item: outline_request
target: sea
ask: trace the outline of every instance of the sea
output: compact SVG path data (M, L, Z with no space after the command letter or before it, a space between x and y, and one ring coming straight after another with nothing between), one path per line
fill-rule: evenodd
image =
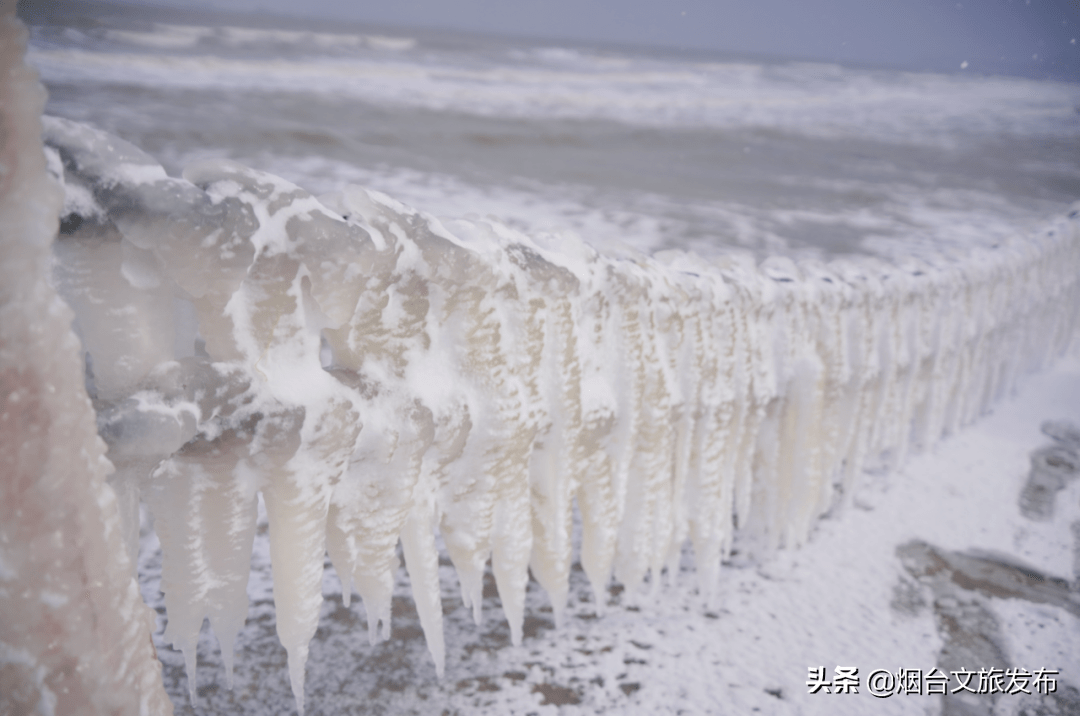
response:
M31 27L29 57L48 91L47 113L94 125L143 148L175 176L196 158L225 157L276 174L318 195L354 182L439 217L492 216L527 233L569 231L603 251L683 249L707 256L739 248L763 257L778 253L822 259L854 251L896 256L919 246L966 249L1030 230L1080 199L1080 83L968 73L928 73L649 48L635 48L290 19L124 9L90 3Z

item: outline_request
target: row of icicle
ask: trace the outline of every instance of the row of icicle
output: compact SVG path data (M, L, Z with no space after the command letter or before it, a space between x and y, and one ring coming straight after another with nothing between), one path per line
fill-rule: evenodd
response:
M66 186L65 221L56 248L55 283L73 308L87 358L87 378L124 512L129 551L138 552L138 501L150 507L163 548L162 583L169 619L166 637L184 651L194 694L196 641L204 617L211 619L231 679L233 642L247 615L247 587L259 492L268 513L277 625L301 711L307 649L319 620L324 553L330 553L347 604L354 587L364 599L372 639L387 637L399 541L427 642L440 675L445 661L436 531L459 574L462 599L479 621L483 574L489 558L514 644L520 643L529 572L546 589L558 622L567 600L575 504L582 524L580 562L599 596L612 577L631 587L677 563L684 542L691 540L703 593L710 594L736 531L758 553L803 543L817 518L850 497L864 466L900 463L910 448L926 445L973 419L1014 387L1017 378L1063 352L1073 339L1080 274L1080 226L1069 218L1043 233L961 255L924 255L893 263L858 255L826 263L730 254L711 260L680 252L605 257L570 235L524 236L491 219L439 221L355 186L318 199L276 177L221 160L194 164L177 180L132 145L82 125L47 117L45 138L52 171Z

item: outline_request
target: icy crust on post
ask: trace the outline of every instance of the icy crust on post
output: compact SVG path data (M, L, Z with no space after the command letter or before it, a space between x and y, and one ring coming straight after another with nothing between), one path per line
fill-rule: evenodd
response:
M581 565L599 593L613 577L631 587L675 564L686 539L693 543L704 595L711 594L735 534L757 553L801 544L820 515L850 499L864 466L893 463L974 419L1027 373L1064 351L1074 337L1080 268L1080 228L1074 214L1041 233L962 256L930 253L897 258L847 257L827 264L733 254L711 262L680 252L605 257L570 235L526 237L492 220L440 221L357 186L318 198L279 178L224 161L201 162L174 179L134 146L85 126L48 118L45 133L52 170L68 189L54 275L57 287L74 308L100 433L118 470L111 479L126 506L131 550L139 500L150 506L161 538L169 639L186 653L191 690L195 688L195 647L201 621L208 616L231 669L232 645L246 613L246 581L260 491L268 512L278 628L298 705L302 709L305 659L320 611L323 555L329 553L348 601L354 588L365 601L370 639L387 639L399 541L428 645L440 675L445 661L435 533L440 534L459 577L463 599L479 620L483 573L489 558L514 643L521 642L525 590L530 572L549 593L557 620L566 606L574 508L582 515Z
M22 63L26 32L15 19L15 2L0 3L0 368L0 713L55 715L99 714L145 716L172 715L173 708L161 682L161 669L152 644L153 614L142 601L124 552L116 499L104 482L109 466L85 387L78 340L71 332L72 313L49 284L50 251L64 194L48 175L42 150L40 114L46 96L34 73Z

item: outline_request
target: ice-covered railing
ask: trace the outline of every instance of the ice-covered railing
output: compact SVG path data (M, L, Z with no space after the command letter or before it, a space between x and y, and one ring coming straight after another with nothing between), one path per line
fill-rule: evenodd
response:
M72 313L46 280L64 192L48 177L42 152L40 114L46 96L34 73L21 62L27 32L15 19L15 1L0 0L0 714L139 714L162 716L173 713L152 644L153 614L142 601L125 559L114 493L104 482L110 469L85 389L78 342L71 330Z
M87 383L115 472L111 479L122 504L128 550L137 550L138 503L148 504L163 546L162 583L169 617L167 638L184 651L194 692L196 642L204 616L209 618L231 672L233 642L247 615L246 587L260 492L268 513L278 627L298 704L302 706L305 660L320 615L323 557L328 551L348 601L354 587L365 601L371 639L387 638L399 540L430 651L441 675L444 657L436 530L457 570L464 602L480 617L482 578L489 557L514 644L520 641L529 571L549 594L558 622L567 598L574 505L582 518L581 563L598 593L614 578L631 587L675 564L686 539L693 545L704 595L712 591L736 530L752 550L765 551L802 544L817 518L851 496L864 466L902 462L906 453L974 419L1026 372L1062 353L1074 336L1080 272L1080 225L1071 217L1036 235L961 255L925 254L890 263L864 255L822 263L734 254L710 261L685 253L607 257L569 236L526 237L492 220L440 221L356 186L318 198L279 178L222 160L195 163L174 179L140 150L114 137L65 120L45 118L45 143L51 171L67 188L61 235L55 245L55 284L73 308L85 352Z

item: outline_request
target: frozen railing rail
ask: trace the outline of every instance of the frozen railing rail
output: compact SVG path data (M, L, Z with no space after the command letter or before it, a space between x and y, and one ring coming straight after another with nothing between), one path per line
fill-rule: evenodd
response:
M169 615L168 638L184 651L194 692L195 645L204 616L210 619L231 671L232 643L247 614L247 582L259 491L267 504L278 625L298 703L302 705L304 662L320 614L323 555L329 551L348 600L354 586L365 601L372 640L389 634L390 602L399 539L431 654L441 674L444 656L435 530L440 532L460 579L463 599L479 619L483 573L489 557L514 642L519 643L529 569L550 595L557 621L566 602L574 504L582 516L581 564L598 592L614 577L630 587L674 564L686 539L693 543L704 594L711 593L736 528L751 548L762 551L801 544L819 516L851 496L864 466L900 463L908 452L972 421L1028 371L1042 367L1069 346L1075 332L1080 266L1080 229L1075 212L1038 234L962 254L922 253L893 263L856 255L827 263L731 254L712 261L681 252L605 257L570 235L527 237L492 220L441 221L357 186L318 198L279 178L225 161L199 162L174 179L143 152L115 137L62 119L45 118L45 140L51 171L67 188L63 228L55 247L55 284L75 312L101 437L108 443L130 551L136 552L139 498L151 508L163 547L162 583Z

